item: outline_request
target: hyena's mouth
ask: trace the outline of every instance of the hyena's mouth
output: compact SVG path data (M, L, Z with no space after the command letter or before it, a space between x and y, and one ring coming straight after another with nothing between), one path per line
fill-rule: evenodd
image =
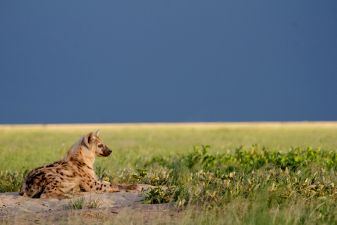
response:
M112 152L110 149L106 148L107 149L103 149L101 154L100 155L105 157L110 155Z

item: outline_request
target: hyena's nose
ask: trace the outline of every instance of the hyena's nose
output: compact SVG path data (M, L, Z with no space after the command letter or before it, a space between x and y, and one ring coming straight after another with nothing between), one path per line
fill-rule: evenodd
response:
M112 149L111 151L107 146L105 149L104 147L103 154L104 156L108 156L112 153Z

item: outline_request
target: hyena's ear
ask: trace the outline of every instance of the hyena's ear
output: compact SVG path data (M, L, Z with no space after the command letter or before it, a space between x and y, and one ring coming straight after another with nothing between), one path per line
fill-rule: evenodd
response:
M88 149L89 147L92 142L94 138L94 135L91 131L90 133L85 136L84 136L82 141L83 145L85 145Z
M100 129L97 129L94 133L95 136L98 137L99 137L101 132L100 133Z

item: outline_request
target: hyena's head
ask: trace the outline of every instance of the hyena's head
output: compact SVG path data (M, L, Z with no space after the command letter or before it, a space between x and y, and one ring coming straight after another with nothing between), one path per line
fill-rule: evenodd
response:
M105 145L100 137L100 131L98 130L94 132L91 132L80 139L80 141L71 148L68 153L66 157L67 160L79 161L89 165L93 164L96 156L101 156L105 157L110 155L112 151L108 148L106 144Z
M110 155L111 153L111 151L106 144L105 145L100 137L100 130L96 130L95 132L92 132L83 137L82 142L81 144L85 146L84 147L88 149L91 154L95 154L97 156L103 156L105 157Z
M103 143L102 139L100 137L100 130L96 130L95 132L91 132L85 136L83 137L81 145L88 150L87 154L98 156L102 156L105 157L110 155L112 151L109 149L107 145Z

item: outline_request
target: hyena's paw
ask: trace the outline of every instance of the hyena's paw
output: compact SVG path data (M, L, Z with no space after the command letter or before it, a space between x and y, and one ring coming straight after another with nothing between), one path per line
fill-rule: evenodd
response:
M120 192L121 191L121 187L120 189L119 185L110 184L110 188L109 192Z
M139 188L137 184L117 184L119 185L115 185L119 188L119 190L128 192L131 191L138 191L138 187Z
M135 186L137 186L135 190L139 192L144 192L149 190L155 188L155 186L147 184L138 184Z
M143 192L149 190L153 188L154 188L156 187L151 185L145 184L121 184L117 185L120 190L128 192L130 191Z

